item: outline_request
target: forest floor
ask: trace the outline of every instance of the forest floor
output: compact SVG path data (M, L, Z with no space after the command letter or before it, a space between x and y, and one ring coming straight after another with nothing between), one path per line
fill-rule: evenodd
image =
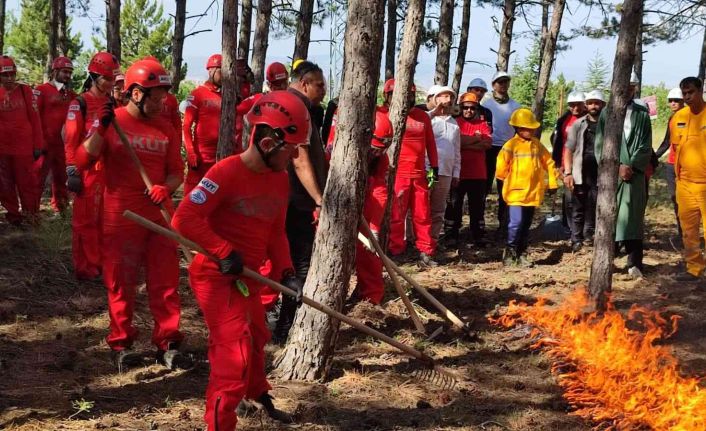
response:
M348 311L385 333L421 348L463 379L453 391L417 379L412 371L419 367L390 348L343 325L330 380L318 384L272 380L277 406L294 414L299 424L287 427L275 424L261 414L239 421L241 430L557 430L589 430L593 426L573 416L550 370L550 361L540 353L509 343L506 330L490 324L487 320L514 299L532 303L539 295L559 299L587 281L592 249L573 254L566 242L543 242L536 238L531 245L531 257L537 265L529 269L506 269L500 264L501 246L495 243L484 249L462 248L460 252L446 252L440 257L444 265L420 272L412 263L403 266L445 304L472 323L476 337L460 336L432 312L431 306L411 293L429 334L442 325L446 330L431 341L413 332L400 301L389 293L382 307L358 305ZM0 271L0 430L203 430L203 397L208 376L206 353L207 332L185 278L182 276L183 330L188 335L185 347L197 360L197 366L191 371L171 372L155 364L149 338L151 323L142 286L135 320L142 334L136 348L145 353L144 366L120 374L111 363L105 337L108 325L105 290L101 283L77 283L71 274L70 223L61 219L45 220L38 229L17 230L0 223ZM672 347L685 374L698 376L706 374L706 295L696 287L673 282L672 276L679 271L680 256L669 243L676 230L672 209L664 191L664 181L658 178L652 182L652 197L648 208L645 280L633 280L625 273L625 257L617 259L613 299L618 310L626 311L634 302L683 316L677 334L664 343ZM548 211L546 204L535 221L538 225ZM280 349L267 346L269 361Z

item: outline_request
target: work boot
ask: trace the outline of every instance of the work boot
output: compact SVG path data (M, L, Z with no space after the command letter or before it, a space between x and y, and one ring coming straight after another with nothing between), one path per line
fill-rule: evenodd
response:
M628 269L628 274L634 279L641 279L644 277L642 272L637 266L633 266Z
M160 364L171 370L180 369L187 370L193 368L193 360L187 355L179 351L177 343L169 343L166 350L159 349L157 352L157 359Z
M432 256L422 252L423 253L420 253L418 261L418 265L423 268L428 268L437 267L438 263L437 262L433 260Z
M518 253L518 255L517 262L520 267L529 268L533 268L534 264L529 258L527 252L522 252L524 253Z
M291 416L285 412L275 408L272 401L273 397L268 393L266 392L255 400L262 406L270 418L274 420L278 421L284 424L290 424L294 422Z
M577 242L572 242L571 248L573 253L576 253L580 251L583 247L583 243L580 241L575 241Z
M111 358L114 363L118 368L118 371L121 372L135 366L139 365L142 361L142 355L141 355L130 348L126 348L121 350L111 350Z
M283 295L281 308L280 309L280 313L272 335L272 343L279 345L284 345L287 340L289 332L293 324L297 308L297 303L295 299L287 295Z
M244 397L239 403L236 409L236 415L240 418L246 418L251 416L255 414L258 410L257 406L252 403L246 399Z
M674 277L675 282L686 283L693 283L701 281L701 278L690 273L686 272L682 273L681 273Z
M508 247L507 246L504 250L503 255L503 266L509 267L510 266L514 266L518 264L518 261L517 254L514 248Z

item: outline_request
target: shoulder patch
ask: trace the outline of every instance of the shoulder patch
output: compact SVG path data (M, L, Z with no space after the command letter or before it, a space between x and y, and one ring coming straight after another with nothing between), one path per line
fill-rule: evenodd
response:
M68 120L72 121L76 119L76 115L75 112L69 112L67 115L67 120Z
M192 203L199 205L203 204L207 201L207 197L203 190L197 188L193 190L190 194L189 198Z
M205 177L200 181L199 185L204 188L204 190L212 194L216 193L219 187L219 185L213 181Z

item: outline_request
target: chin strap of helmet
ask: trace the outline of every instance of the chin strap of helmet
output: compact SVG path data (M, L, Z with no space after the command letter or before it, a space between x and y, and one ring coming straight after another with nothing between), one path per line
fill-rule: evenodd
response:
M151 89L146 89L138 85L136 87L141 90L142 94L143 92L143 96L140 101L136 101L132 98L132 94L130 94L130 99L138 108L139 112L144 116L147 117L147 114L145 113L144 106L145 100L148 96L149 98L150 90ZM132 88L131 90L130 88L130 93L131 93Z
M273 154L274 154L285 145L284 141L280 139L277 144L273 148L266 152L260 146L259 142L254 142L253 144L257 150L261 157L263 161L268 168L272 168L270 160ZM253 130L253 137L255 134Z

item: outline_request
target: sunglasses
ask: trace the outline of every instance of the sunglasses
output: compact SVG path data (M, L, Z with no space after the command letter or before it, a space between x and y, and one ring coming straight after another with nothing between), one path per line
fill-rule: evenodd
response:
M463 111L470 110L475 110L476 108L475 106L469 105L462 105L461 108Z

